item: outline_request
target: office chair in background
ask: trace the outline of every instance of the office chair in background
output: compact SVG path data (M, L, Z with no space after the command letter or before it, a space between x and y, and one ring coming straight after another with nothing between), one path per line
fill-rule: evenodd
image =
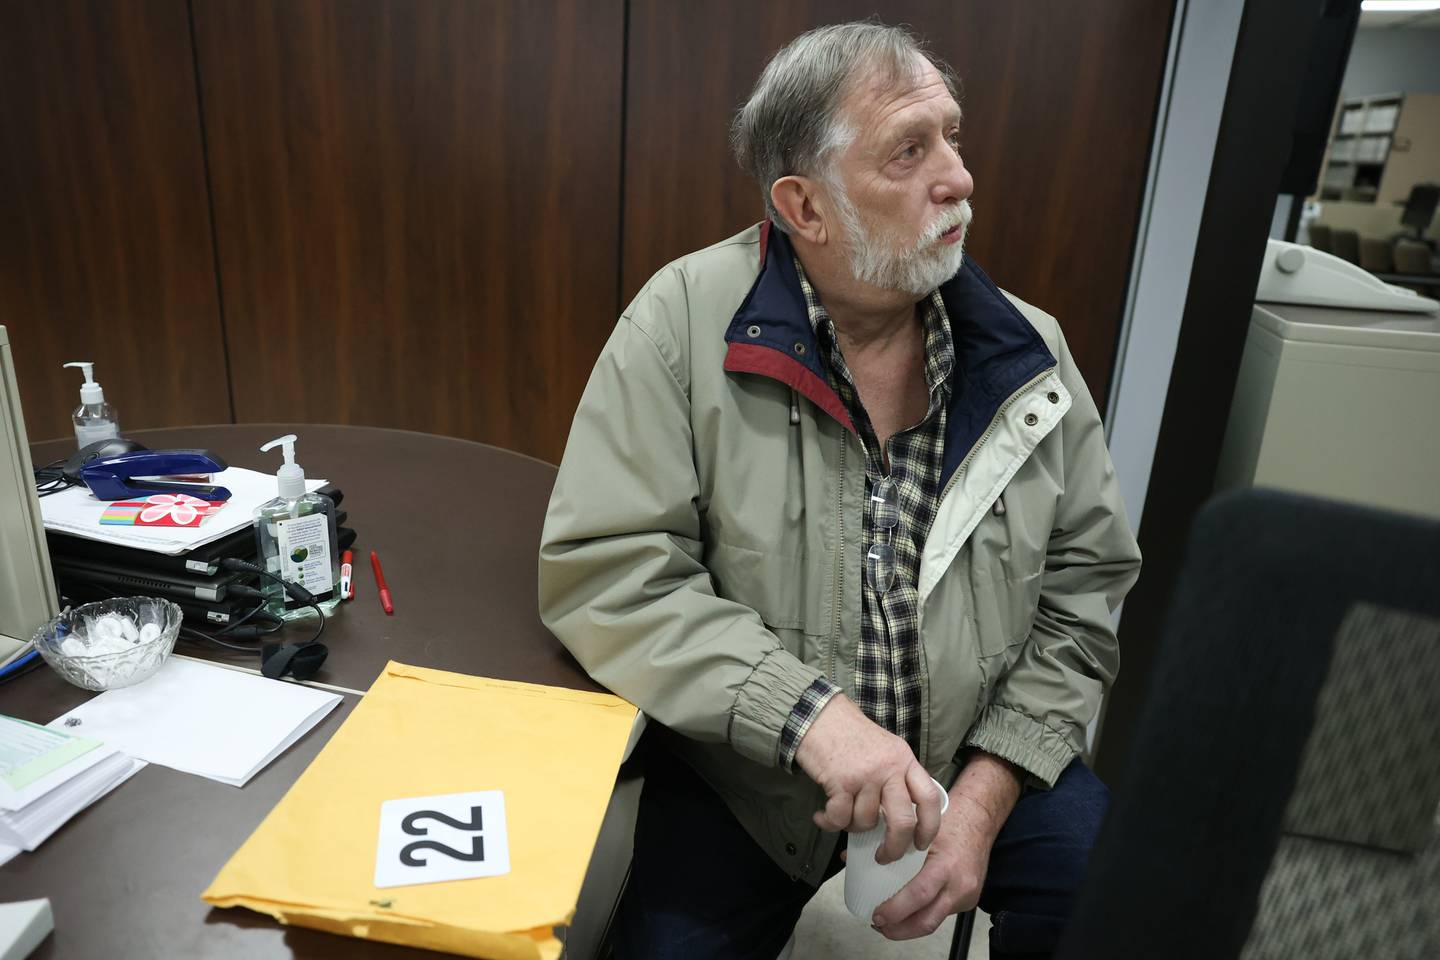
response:
M1440 522L1269 491L1245 490L1216 498L1196 521L1137 735L1060 952L1060 960L1163 956L1169 960L1256 960L1379 957L1406 960L1440 957L1440 832L1436 819L1440 793Z
M1425 231L1429 229L1431 223L1440 204L1440 185L1433 183L1422 183L1413 186L1407 200L1403 202L1404 209L1401 216L1401 225L1414 233L1404 235L1411 239L1423 242Z

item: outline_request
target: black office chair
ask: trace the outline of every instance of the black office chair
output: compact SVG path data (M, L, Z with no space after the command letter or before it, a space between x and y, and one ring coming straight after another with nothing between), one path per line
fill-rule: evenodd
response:
M1164 957L1168 960L1370 957L1410 960L1440 956L1440 834L1435 817L1440 804L1440 572L1440 522L1273 492L1248 490L1225 495L1207 506L1195 524L1137 734L1058 956L1061 960Z
M1401 225L1412 232L1404 236L1419 241L1424 241L1424 236L1430 225L1440 204L1440 184L1430 183L1421 183L1413 186L1403 206Z

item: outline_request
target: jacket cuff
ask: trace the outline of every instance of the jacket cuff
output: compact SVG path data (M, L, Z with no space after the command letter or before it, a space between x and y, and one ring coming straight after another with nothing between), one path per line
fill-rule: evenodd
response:
M1007 706L992 704L986 707L967 738L967 745L1007 760L1022 768L1035 781L1029 785L1050 789L1079 751L1069 733L1055 728Z
M814 681L824 676L820 671L807 665L783 648L777 646L759 662L739 689L732 707L729 729L729 740L733 748L744 757L773 768L780 763L780 743L782 731L793 709Z
M788 772L792 771L794 758L801 741L823 708L840 689L824 677L818 677L805 691L792 709L781 731L779 761L780 766Z

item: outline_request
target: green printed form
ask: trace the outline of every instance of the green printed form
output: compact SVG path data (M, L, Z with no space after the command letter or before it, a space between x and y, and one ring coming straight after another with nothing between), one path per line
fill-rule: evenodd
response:
M18 719L0 715L0 779L12 789L19 790L102 744L99 740L77 737Z

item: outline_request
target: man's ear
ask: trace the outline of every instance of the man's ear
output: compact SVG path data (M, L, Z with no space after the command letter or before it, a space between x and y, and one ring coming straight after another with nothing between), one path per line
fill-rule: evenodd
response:
M817 182L807 177L791 175L776 180L771 187L771 200L777 211L792 226L792 234L815 244L822 244L828 241L831 226L827 220L828 206L819 191Z

